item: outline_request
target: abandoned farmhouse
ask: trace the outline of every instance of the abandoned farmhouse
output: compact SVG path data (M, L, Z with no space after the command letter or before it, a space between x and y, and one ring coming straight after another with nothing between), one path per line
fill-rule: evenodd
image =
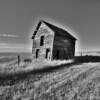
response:
M75 46L76 38L74 37L68 32L63 29L49 23L45 21L41 20L41 22L40 20L34 32L32 37L33 41L32 51L33 59L34 61L34 59L39 60L47 60L62 59L69 59L73 57L74 57L75 51Z

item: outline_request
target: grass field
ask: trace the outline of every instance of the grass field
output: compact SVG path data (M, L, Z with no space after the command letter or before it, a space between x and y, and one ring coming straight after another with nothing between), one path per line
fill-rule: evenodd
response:
M91 56L87 56L83 57L75 57L77 58L73 61L75 62L69 61L70 62L62 61L56 61L51 64L52 68L48 68L50 67L50 62L48 63L49 67L44 67L44 68L40 66L39 67L44 69L42 69L33 71L29 70L30 71L21 74L21 73L11 76L3 78L1 78L0 83L0 100L100 100L100 58L96 56L95 57ZM32 66L33 65L29 65L30 70ZM45 66L47 66L46 64Z

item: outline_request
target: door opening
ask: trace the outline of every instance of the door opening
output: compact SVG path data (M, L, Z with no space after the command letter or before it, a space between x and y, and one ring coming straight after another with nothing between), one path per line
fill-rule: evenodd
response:
M45 57L46 59L50 57L49 56L50 48L48 48L46 49L46 53Z
M59 59L59 50L57 50L56 54L56 58Z
M36 49L36 60L38 57L39 53L39 49Z

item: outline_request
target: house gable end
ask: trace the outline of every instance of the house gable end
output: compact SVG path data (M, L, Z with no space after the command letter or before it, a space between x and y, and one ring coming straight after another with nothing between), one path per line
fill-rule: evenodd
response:
M41 23L40 21L36 28L35 33L32 35L34 36L33 39L33 45L32 50L33 58L36 59L40 59L38 60L42 59L40 60L47 59L52 59L52 51L53 47L54 35L54 31L52 31L52 29L48 27L45 23L41 21Z
M37 26L33 34L32 39L34 39L37 33L44 33L45 35L45 33L48 34L46 33L51 34L53 33L54 35L54 31L47 25L42 21L40 21ZM41 32L39 32L39 31L40 31ZM41 35L42 34L40 34L40 35Z

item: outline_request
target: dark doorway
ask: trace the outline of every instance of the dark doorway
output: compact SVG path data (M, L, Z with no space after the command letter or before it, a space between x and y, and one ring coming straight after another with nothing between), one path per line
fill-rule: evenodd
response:
M38 58L39 50L40 49L36 49L36 60Z
M40 41L40 46L43 46L44 44L44 36L41 36Z
M47 48L46 51L45 59L46 58L47 59L49 55L50 49L51 48Z
M56 58L59 59L59 50L57 50L56 54Z

